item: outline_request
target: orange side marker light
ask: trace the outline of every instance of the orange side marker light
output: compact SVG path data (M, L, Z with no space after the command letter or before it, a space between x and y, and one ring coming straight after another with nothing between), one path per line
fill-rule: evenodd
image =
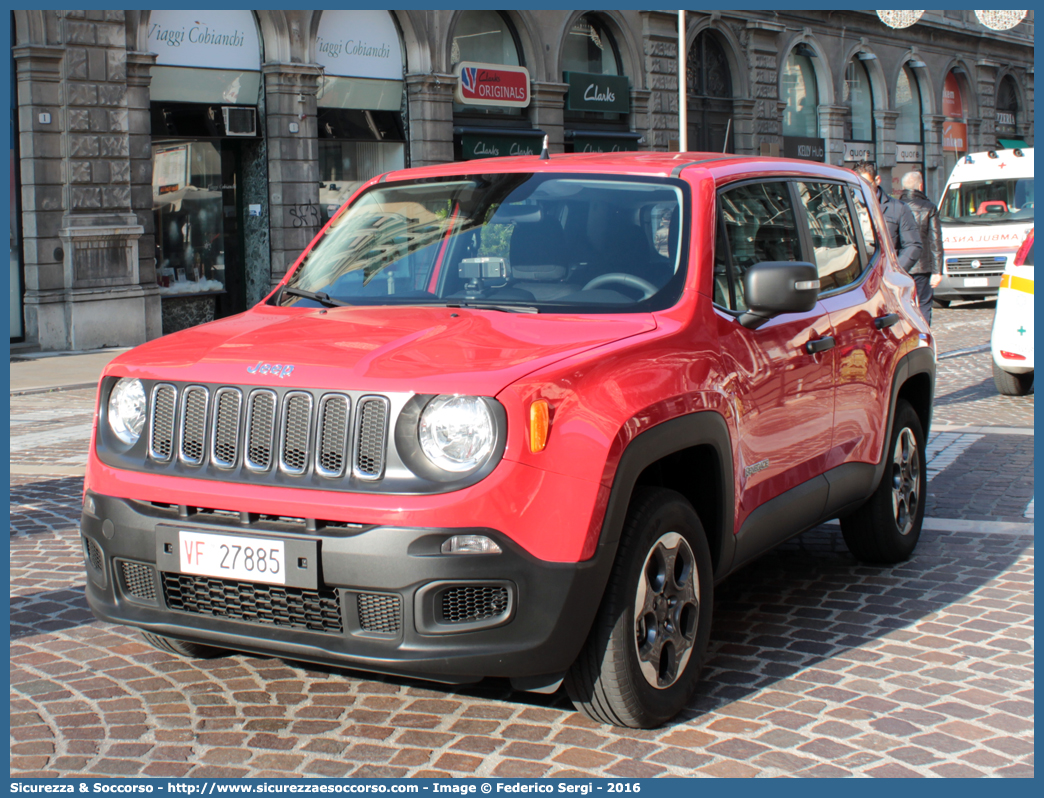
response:
M530 407L529 444L531 452L538 453L545 448L549 431L549 405L547 400L540 399L533 402Z

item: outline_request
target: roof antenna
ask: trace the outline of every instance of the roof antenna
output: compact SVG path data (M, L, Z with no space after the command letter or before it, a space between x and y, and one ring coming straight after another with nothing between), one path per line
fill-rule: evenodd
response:
M549 160L549 137L546 133L543 140L542 150L540 154L540 160Z

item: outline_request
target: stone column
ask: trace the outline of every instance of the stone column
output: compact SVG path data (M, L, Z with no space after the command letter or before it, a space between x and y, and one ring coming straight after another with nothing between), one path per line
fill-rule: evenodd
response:
M144 297L146 337L149 341L162 335L162 311L156 276L155 235L153 206L150 96L151 68L157 57L153 53L127 52L127 100L129 143L131 206L143 231L138 243L139 277Z
M650 90L632 88L630 92L630 101L629 128L643 136L636 147L640 150L651 150L653 137L650 122L650 105L652 94Z
M779 100L778 59L778 37L786 26L762 20L749 20L745 26L748 75L751 97L755 101L752 116L753 128L749 149L741 150L737 139L736 154L749 153L782 154L782 119Z
M820 130L825 142L826 162L835 165L842 166L844 162L845 123L850 113L850 109L845 105L820 105L818 109Z
M888 193L892 193L892 171L896 164L896 122L899 116L899 112L879 109L874 109L874 116L876 131L876 160L882 188Z
M679 138L678 97L678 62L677 15L656 11L644 11L640 13L642 22L644 66L649 94L647 126L645 132L647 148L659 151L670 150L672 141L676 150Z
M945 181L948 176L945 172L944 166L943 141L943 124L946 116L925 114L921 119L924 127L925 151L925 170L924 178L925 192L929 197L939 198L945 185Z
M316 98L321 70L317 64L271 63L263 64L265 103L265 122L267 137L271 266L270 283L272 287L279 282L320 228L317 105Z
M453 162L453 94L457 79L453 75L441 73L414 74L406 74L405 80L409 115L409 141L410 165L414 167Z
M49 342L64 337L64 250L59 234L63 213L63 192L62 135L59 121L61 68L65 48L55 46L23 45L13 49L17 79L16 94L20 162L21 206L25 276L25 340L39 342L42 336Z
M978 96L980 115L979 125L974 139L969 136L969 140L978 142L977 147L969 147L969 151L994 149L997 145L996 138L996 108L997 76L1001 65L993 60L981 59L976 62L975 86ZM971 127L969 123L969 133Z
M47 128L57 132L62 172L61 188L47 192L46 209L63 211L57 232L60 243L51 256L62 264L60 276L50 268L45 282L38 272L26 296L27 316L32 317L32 329L41 348L78 350L139 344L148 338L145 295L141 283L138 241L144 230L131 204L131 167L127 93L126 35L123 11L70 11L57 11L59 40L65 47L60 63L57 102ZM40 124L40 110L30 106L27 122ZM33 211L45 209L34 204L39 192L29 191Z
M730 134L734 141L734 149L736 154L760 154L762 144L769 142L762 137L759 144L755 145L755 132L757 123L755 117L758 102L752 99L735 98L733 102L733 119L732 130ZM781 154L781 140L776 146L775 156Z
M565 96L568 91L568 85L564 83L530 81L531 99L529 110L529 118L535 128L541 129L549 136L549 152L564 152L564 112Z

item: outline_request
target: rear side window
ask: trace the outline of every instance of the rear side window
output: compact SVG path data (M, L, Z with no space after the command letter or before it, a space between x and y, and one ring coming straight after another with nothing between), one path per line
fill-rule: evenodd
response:
M736 311L744 311L748 307L745 300L743 279L747 270L756 263L767 261L798 261L800 250L794 212L787 183L783 181L747 184L723 191L719 198L727 256L717 255L715 265L715 301L719 301L718 269L726 271L731 292L727 308Z
M821 292L827 292L841 288L856 281L863 270L851 217L843 186L837 184L798 182L797 186L800 200L806 212L813 249L814 262L818 269Z

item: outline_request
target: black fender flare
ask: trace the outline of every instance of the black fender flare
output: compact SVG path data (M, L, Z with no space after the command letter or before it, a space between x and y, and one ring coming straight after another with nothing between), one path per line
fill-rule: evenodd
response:
M725 572L731 563L735 547L734 532L734 510L735 480L730 432L724 417L718 411L704 410L667 420L639 434L625 448L616 470L600 534L596 559L611 568L622 533L631 499L639 476L650 465L667 456L697 446L708 445L716 452L720 477L717 498L721 508L719 529L704 529L707 535L716 537L721 545L717 572ZM608 580L608 569L604 575Z

